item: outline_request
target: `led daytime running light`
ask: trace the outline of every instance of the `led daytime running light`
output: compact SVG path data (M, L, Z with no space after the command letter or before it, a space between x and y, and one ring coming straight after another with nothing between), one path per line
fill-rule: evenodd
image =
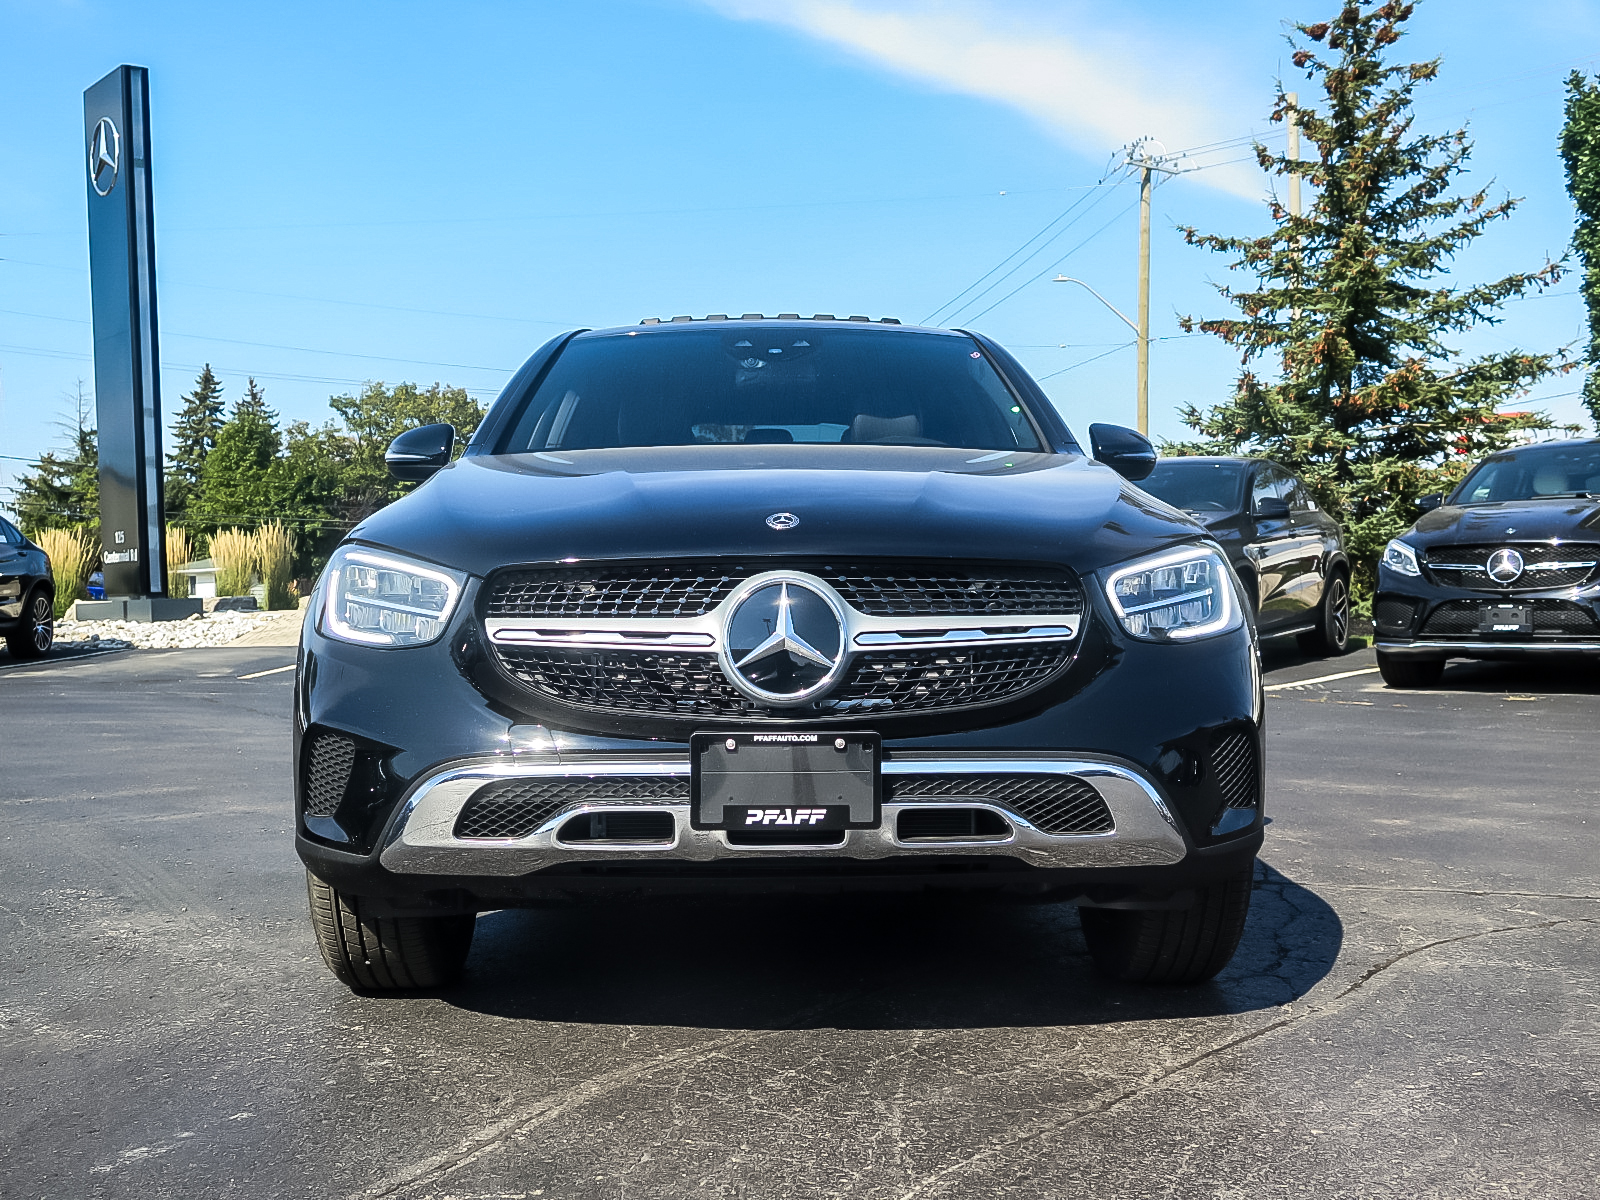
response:
M1205 547L1191 547L1147 558L1112 572L1105 581L1106 595L1124 630L1133 637L1149 641L1186 641L1226 632L1241 622L1227 563L1215 552Z
M325 580L326 597L323 612L323 633L351 643L383 647L423 646L441 637L462 593L463 577L408 559L352 546L338 549L329 563Z

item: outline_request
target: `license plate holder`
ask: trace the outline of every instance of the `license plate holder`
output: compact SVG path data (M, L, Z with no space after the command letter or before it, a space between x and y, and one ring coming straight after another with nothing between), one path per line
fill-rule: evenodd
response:
M697 732L691 736L691 826L698 830L733 829L817 829L877 828L882 822L881 735L868 732L732 732Z
M1484 607L1480 620L1479 631L1483 636L1496 637L1531 635L1533 631L1532 609L1526 605L1504 604L1491 604Z

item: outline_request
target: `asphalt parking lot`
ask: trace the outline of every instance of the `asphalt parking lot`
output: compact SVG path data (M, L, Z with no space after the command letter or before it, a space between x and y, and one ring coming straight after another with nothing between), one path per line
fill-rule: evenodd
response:
M1329 663L1269 655L1269 830L1245 941L1235 962L1209 987L1154 991L1106 984L1092 975L1073 909L885 899L751 901L503 912L482 917L464 985L443 995L404 1000L353 997L317 961L289 829L289 648L116 652L0 671L0 1197L594 1197L1568 1197L1600 1195L1600 795L1594 755L1600 669L1453 665L1439 690L1397 693L1380 685L1368 650Z

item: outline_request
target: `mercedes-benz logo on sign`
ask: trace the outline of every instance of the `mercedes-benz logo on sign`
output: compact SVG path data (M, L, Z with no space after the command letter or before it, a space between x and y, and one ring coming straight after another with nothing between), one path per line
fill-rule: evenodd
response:
M103 197L109 195L115 185L119 171L120 155L120 136L114 123L109 117L103 117L96 126L90 140L89 153L89 169L91 184L97 194Z
M785 706L802 704L825 693L837 682L845 659L845 616L842 602L819 580L793 573L771 572L751 578L730 596L718 657L724 673L742 693L762 703Z
M789 512L780 512L772 514L765 518L765 523L774 530L783 531L795 528L801 523L798 516Z
M1498 583L1509 585L1519 578L1524 572L1524 559L1518 551L1508 548L1501 548L1492 553L1487 562L1487 574Z

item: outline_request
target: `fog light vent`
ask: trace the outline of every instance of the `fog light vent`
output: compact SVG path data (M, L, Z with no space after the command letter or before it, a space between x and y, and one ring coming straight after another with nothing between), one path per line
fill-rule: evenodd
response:
M304 812L307 817L333 817L344 797L349 784L356 757L356 745L353 739L340 734L322 733L314 736L305 757Z
M1258 807L1259 776L1255 738L1251 731L1241 729L1226 733L1217 738L1213 745L1211 758L1217 784L1229 809L1252 809Z

